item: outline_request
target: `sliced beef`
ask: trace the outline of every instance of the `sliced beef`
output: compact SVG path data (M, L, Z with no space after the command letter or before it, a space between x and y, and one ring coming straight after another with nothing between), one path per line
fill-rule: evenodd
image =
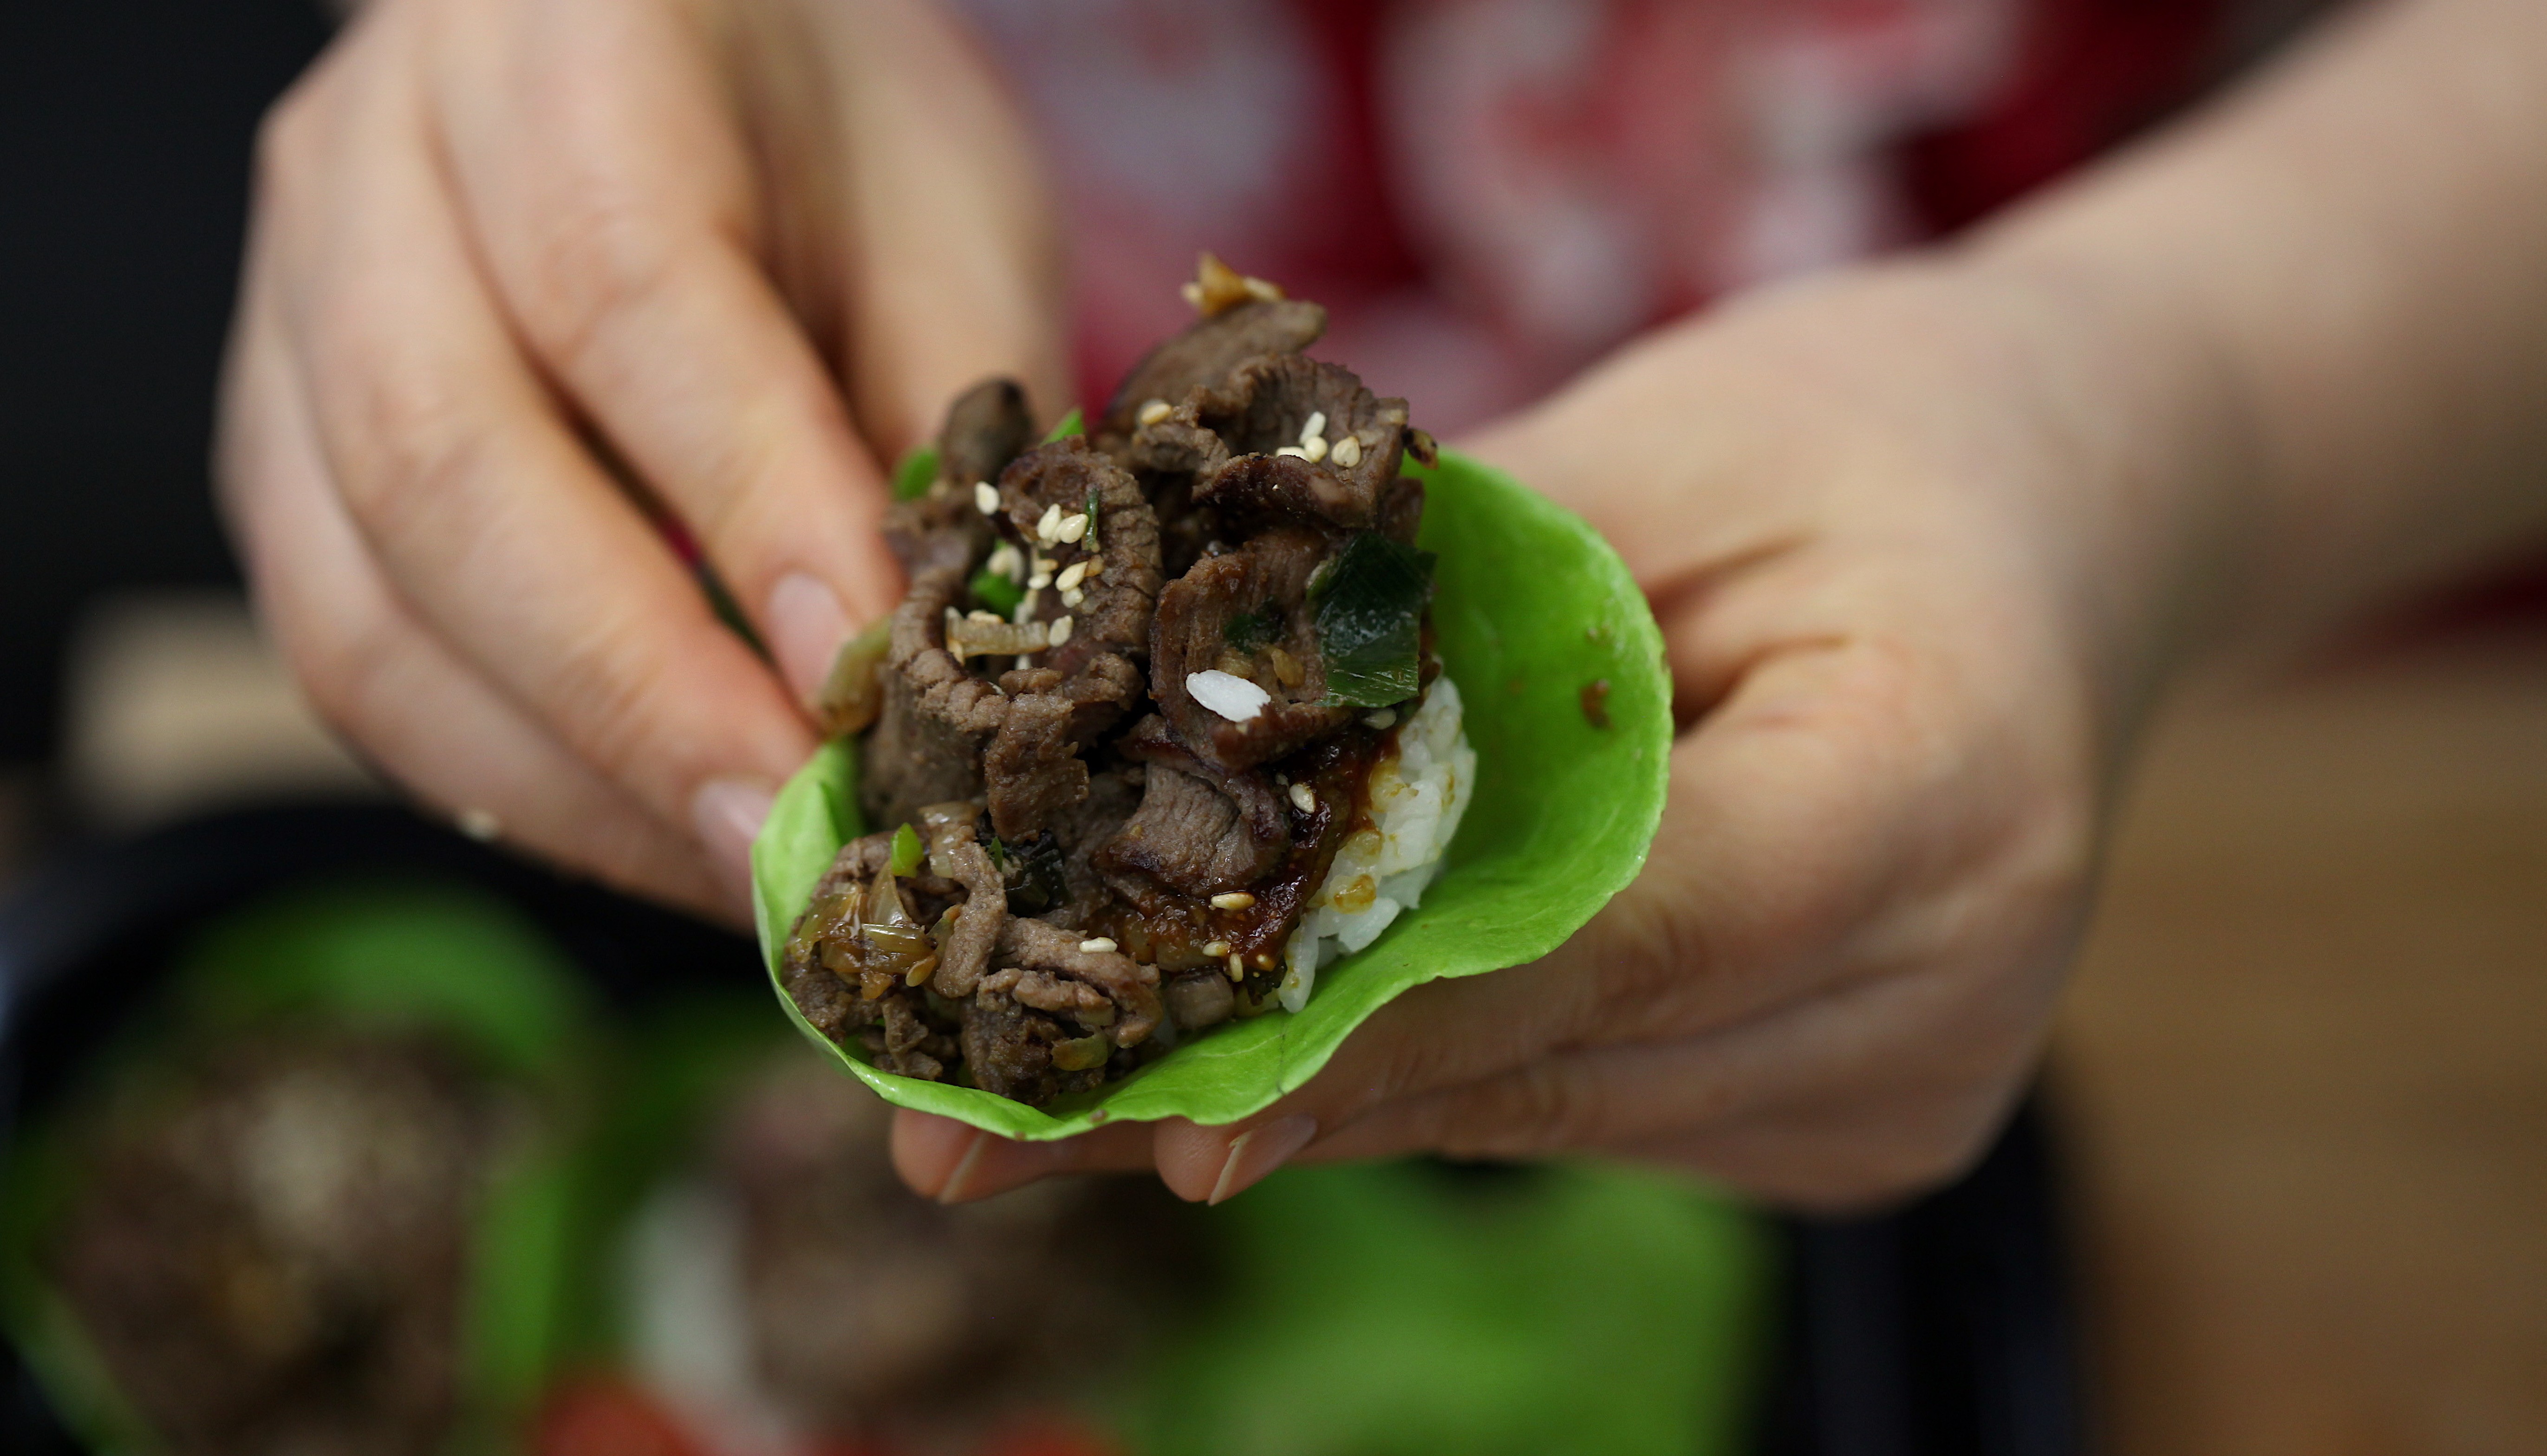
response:
M976 482L998 480L1008 465L1034 445L1036 432L1023 388L1011 379L992 379L975 385L952 404L938 439L939 477L954 487L969 506L971 486Z
M1249 360L1220 385L1200 388L1165 426L1190 414L1192 424L1220 438L1231 458L1228 464L1199 475L1193 498L1244 529L1315 517L1347 530L1371 529L1377 520L1379 500L1398 477L1408 440L1406 401L1376 396L1349 370L1290 354ZM1323 426L1316 437L1326 443L1318 461L1277 452L1304 447L1304 431L1313 421Z
M1035 1106L1048 1101L1062 1089L1052 1064L1052 1044L1065 1038L1056 1019L1029 1009L1005 993L979 990L963 1003L960 1038L961 1056L975 1085L996 1094Z
M1036 592L1035 620L1051 623L1066 615L1074 622L1069 639L1040 656L1037 666L1059 673L1065 684L1102 670L1101 659L1114 655L1137 663L1147 657L1149 620L1163 583L1157 518L1135 480L1107 456L1073 438L1037 448L1014 463L999 480L1004 511L1012 536L1038 569L1029 582L1049 576ZM1042 540L1037 529L1050 512L1061 518L1088 516L1092 500L1098 509L1074 540ZM1112 724L1093 724L1091 734Z
M1179 738L1207 766L1222 774L1234 774L1288 753L1351 723L1354 709L1326 705L1326 678L1307 596L1309 578L1332 554L1331 538L1316 529L1289 528L1262 533L1240 551L1205 558L1163 592L1152 632L1151 694ZM1214 670L1253 681L1270 699L1253 717L1234 721L1197 702L1186 685L1191 675Z
M1060 694L1036 694L1010 700L1009 714L982 758L987 800L996 832L1004 839L1018 839L1045 828L1059 814L1086 797L1089 773L1070 734L1074 705Z
M955 999L970 994L987 969L1007 912L1004 878L980 842L975 827L981 812L973 802L956 802L923 808L920 819L932 873L963 888L963 902L949 907L954 921L945 926L939 942L940 965L928 984L938 994Z
M1221 779L1196 765L1183 766L1157 760L1146 764L1146 790L1138 812L1097 854L1099 869L1142 874L1186 896L1199 899L1252 886L1278 863L1290 843L1288 816L1274 789L1253 773Z
M1199 1031L1228 1020L1235 1010L1236 996L1231 984L1219 968L1182 974L1170 979L1163 994L1166 1006L1177 1027L1184 1032Z
M1111 1000L1120 1015L1109 1030L1109 1038L1118 1047L1138 1046L1156 1027L1163 1012L1156 967L1140 965L1117 951L1083 951L1081 933L1032 919L1012 918L1004 924L996 958L1002 966L1047 972L1097 988Z
M1240 364L1263 354L1299 354L1323 335L1327 316L1322 306L1298 300L1253 300L1202 319L1154 348L1123 380L1107 408L1098 433L1110 440L1131 436L1143 406L1154 399L1177 405L1194 388L1221 381Z
M1010 704L994 683L973 675L945 649L943 616L963 591L965 564L941 565L918 575L892 622L890 646L880 671L883 705L878 721L865 743L861 766L861 803L872 822L897 824L914 819L922 806L982 795L981 746L1003 722Z
M985 793L996 830L1005 839L1045 829L1087 796L1088 768L1080 758L1082 747L1118 723L1142 698L1144 683L1138 664L1148 653L1149 629L1161 583L1157 522L1135 483L1110 458L1075 439L1033 449L1010 466L999 481L1007 533L1029 566L1024 619L1043 623L1063 641L1003 676L1009 707L982 759Z

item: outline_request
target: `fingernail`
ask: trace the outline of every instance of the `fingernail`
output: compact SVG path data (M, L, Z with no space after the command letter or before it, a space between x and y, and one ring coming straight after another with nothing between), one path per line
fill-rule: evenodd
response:
M1021 1142L983 1133L966 1152L937 1195L942 1205L973 1201L1003 1193L1064 1170L1073 1160L1073 1151L1065 1142Z
M1207 1203L1215 1206L1260 1181L1294 1156L1314 1139L1317 1129L1314 1119L1304 1114L1295 1114L1262 1125L1234 1140Z
M751 780L725 778L707 781L694 794L692 809L695 831L723 883L742 902L748 903L751 883L750 848L771 810L774 795L764 786Z
M808 573L796 572L783 577L771 591L766 614L767 642L783 676L801 704L815 705L842 643L850 635L850 622L837 595L827 585Z
M934 1195L938 1203L951 1205L961 1200L979 1162L988 1137L974 1129L961 1155Z

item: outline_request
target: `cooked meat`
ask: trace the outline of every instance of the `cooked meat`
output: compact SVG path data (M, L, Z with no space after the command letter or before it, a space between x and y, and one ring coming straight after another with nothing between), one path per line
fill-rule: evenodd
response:
M1153 351L1126 379L1092 439L1028 444L1023 397L997 381L960 399L940 440L941 477L906 516L913 586L893 621L862 757L862 805L878 828L926 820L927 874L886 876L887 837L848 847L796 930L781 976L810 1022L836 1041L858 1040L884 1064L1037 1101L1131 1071L1166 1013L1161 974L1183 976L1178 1024L1196 1028L1261 1005L1279 976L1280 949L1358 814L1381 731L1362 717L1412 698L1430 672L1429 558L1413 549L1425 497L1399 467L1432 451L1399 399L1378 397L1350 371L1302 356L1324 327L1324 311L1229 274L1198 290L1215 312ZM855 897L927 929L928 945L846 913Z
M981 812L975 804L959 802L923 808L921 816L932 873L961 887L963 898L947 905L945 931L939 942L940 964L929 984L939 995L957 999L969 994L987 969L1006 914L1004 878L979 840L975 827Z
M1162 1013L1157 968L1141 965L1116 951L1086 951L1080 933L1033 919L1011 918L1004 925L996 958L1006 966L1052 972L1099 990L1111 1000L1121 1015L1109 1034L1115 1045L1128 1048L1140 1044L1156 1026Z
M1021 838L1040 829L1086 796L1089 773L1069 732L1073 720L1073 704L1065 697L1049 693L1013 698L1001 728L982 758L988 805L996 830L1004 838Z
M961 1041L962 1057L975 1085L1005 1097L1035 1104L1046 1102L1065 1088L1052 1064L1052 1043L1068 1038L1056 1018L1029 1010L1005 993L979 988L963 1005Z
M1005 718L1010 703L993 683L972 675L946 651L942 617L963 590L963 564L937 566L917 575L909 594L893 618L890 646L880 673L884 686L882 711L862 757L861 799L871 821L896 824L914 818L921 806L981 795L981 745Z
M974 482L998 480L1008 465L1035 444L1036 429L1022 387L1013 380L993 379L976 385L954 401L939 437L939 478L965 492Z
M1199 899L1252 886L1277 863L1290 844L1288 816L1274 788L1252 773L1230 777L1223 788L1204 776L1162 760L1146 764L1146 791L1137 813L1095 856L1101 870L1140 873L1187 896Z
M1231 985L1218 966L1201 971L1179 975L1168 982L1164 995L1166 1006L1179 1029L1188 1032L1202 1030L1228 1020L1235 1011L1236 996Z
M1327 315L1321 306L1300 300L1251 301L1199 321L1156 347L1124 377L1106 410L1099 433L1108 438L1128 437L1136 426L1141 408L1154 399L1177 405L1194 388L1224 380L1240 364L1265 354L1299 354L1324 333Z
M1163 593L1152 632L1151 692L1178 737L1202 761L1220 773L1237 773L1273 760L1337 730L1353 720L1354 709L1327 704L1327 680L1308 600L1309 580L1334 552L1329 538L1313 528L1289 527L1263 533L1236 552L1203 559ZM1245 718L1233 718L1194 699L1188 680L1203 672L1217 672L1253 683L1266 696L1263 705Z

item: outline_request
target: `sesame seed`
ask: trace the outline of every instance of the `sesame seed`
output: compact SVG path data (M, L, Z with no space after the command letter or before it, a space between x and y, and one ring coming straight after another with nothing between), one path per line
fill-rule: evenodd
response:
M1003 543L992 554L987 562L987 569L996 574L1015 579L1023 575L1023 559L1021 554L1014 545Z
M1276 457L1283 457L1296 458L1304 460L1308 458L1308 453L1304 448L1296 446L1284 446L1276 449L1274 453Z
M1229 980L1234 983L1242 982L1244 978L1244 971L1241 958L1238 954L1232 953L1227 960L1227 975Z
M1017 604L1012 620L1020 625L1032 620L1039 609L1041 589L1030 585Z
M1314 411L1304 424L1298 438L1301 445L1306 446L1313 440L1323 436L1327 422L1327 415L1322 411Z
M1232 946L1225 940L1216 939L1206 943L1202 948L1204 954L1215 959L1226 957L1231 954Z
M1241 282L1245 292L1254 299L1266 301L1280 301L1284 297L1282 291L1276 286L1262 278L1248 277Z
M1065 587L1060 590L1061 599L1065 607L1076 608L1081 605L1085 597L1084 591L1075 587Z
M995 613L984 610L976 610L967 614L968 620L979 623L992 624L1000 624L1005 620Z
M1091 579L1102 576L1104 568L1104 562L1101 557L1092 557L1083 563L1086 567L1085 576Z
M1180 294L1188 305L1198 310L1204 307L1204 293L1199 283L1187 282L1181 286Z
M1350 470L1360 465L1362 455L1362 446L1358 437L1349 435L1337 440L1332 447L1332 458L1339 467Z
M1048 506L1037 521L1034 530L1038 540L1048 545L1054 542L1061 518L1060 506L1056 503Z
M994 515L999 511L1001 500L998 490L988 481L980 481L973 486L974 500L978 510L985 515Z
M1142 425L1153 425L1166 417L1173 412L1173 407L1164 399L1154 398L1145 402L1138 411L1137 420Z
M1053 537L1061 543L1077 543L1086 535L1091 521L1086 513L1079 513L1060 519Z
M1308 784L1296 783L1290 786L1288 793L1290 801L1296 809L1303 813L1314 813L1317 807L1317 800L1314 792Z
M1084 953L1096 954L1102 953L1111 953L1117 951L1117 944L1113 939L1105 937L1094 937L1080 941L1079 950Z
M1065 591L1078 587L1088 574L1089 561L1082 559L1063 569L1056 579L1057 585Z
M1071 637L1074 626L1074 618L1065 614L1051 624L1046 643L1052 647L1057 647L1065 643Z
M1256 902L1256 897L1246 892L1232 892L1215 895L1210 898L1210 903L1214 908L1226 910L1244 910L1253 907Z
M481 843L494 841L501 833L501 823L492 813L482 808L465 808L458 813L455 818L456 827L466 836Z
M1393 709L1383 708L1365 716L1363 720L1365 725L1375 729L1386 729L1396 723L1396 714Z
M1039 590L1052 584L1054 578L1047 572L1038 570L1035 574L1028 578L1027 584L1030 588Z
M1304 458L1313 464L1325 459L1329 453L1329 443L1322 437L1313 437L1307 441L1303 449Z

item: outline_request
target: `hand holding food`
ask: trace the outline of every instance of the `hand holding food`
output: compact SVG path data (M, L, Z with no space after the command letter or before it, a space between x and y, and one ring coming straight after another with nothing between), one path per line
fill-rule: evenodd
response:
M744 904L745 849L772 791L815 745L806 713L843 640L890 609L901 583L876 528L888 499L880 467L930 429L946 396L987 372L1013 374L1058 398L1057 309L1041 194L1006 98L951 21L926 0L833 6L782 0L376 0L268 119L246 282L229 362L220 461L226 504L270 625L321 713L389 773L470 830L536 850L621 886L733 917ZM770 651L766 662L712 610L701 576L710 574Z
M1125 381L1093 438L1034 439L1014 385L993 381L964 395L888 527L915 584L890 626L843 659L827 716L859 742L830 749L784 794L755 854L771 972L804 1025L888 1097L1026 1137L1054 1138L1110 1120L1242 1117L1298 1083L1378 1004L1420 981L1499 969L1547 950L1632 875L1657 811L1667 722L1653 631L1616 557L1576 521L1490 472L1434 454L1401 400L1378 398L1348 371L1306 358L1324 311L1206 262L1199 322L1155 350Z

